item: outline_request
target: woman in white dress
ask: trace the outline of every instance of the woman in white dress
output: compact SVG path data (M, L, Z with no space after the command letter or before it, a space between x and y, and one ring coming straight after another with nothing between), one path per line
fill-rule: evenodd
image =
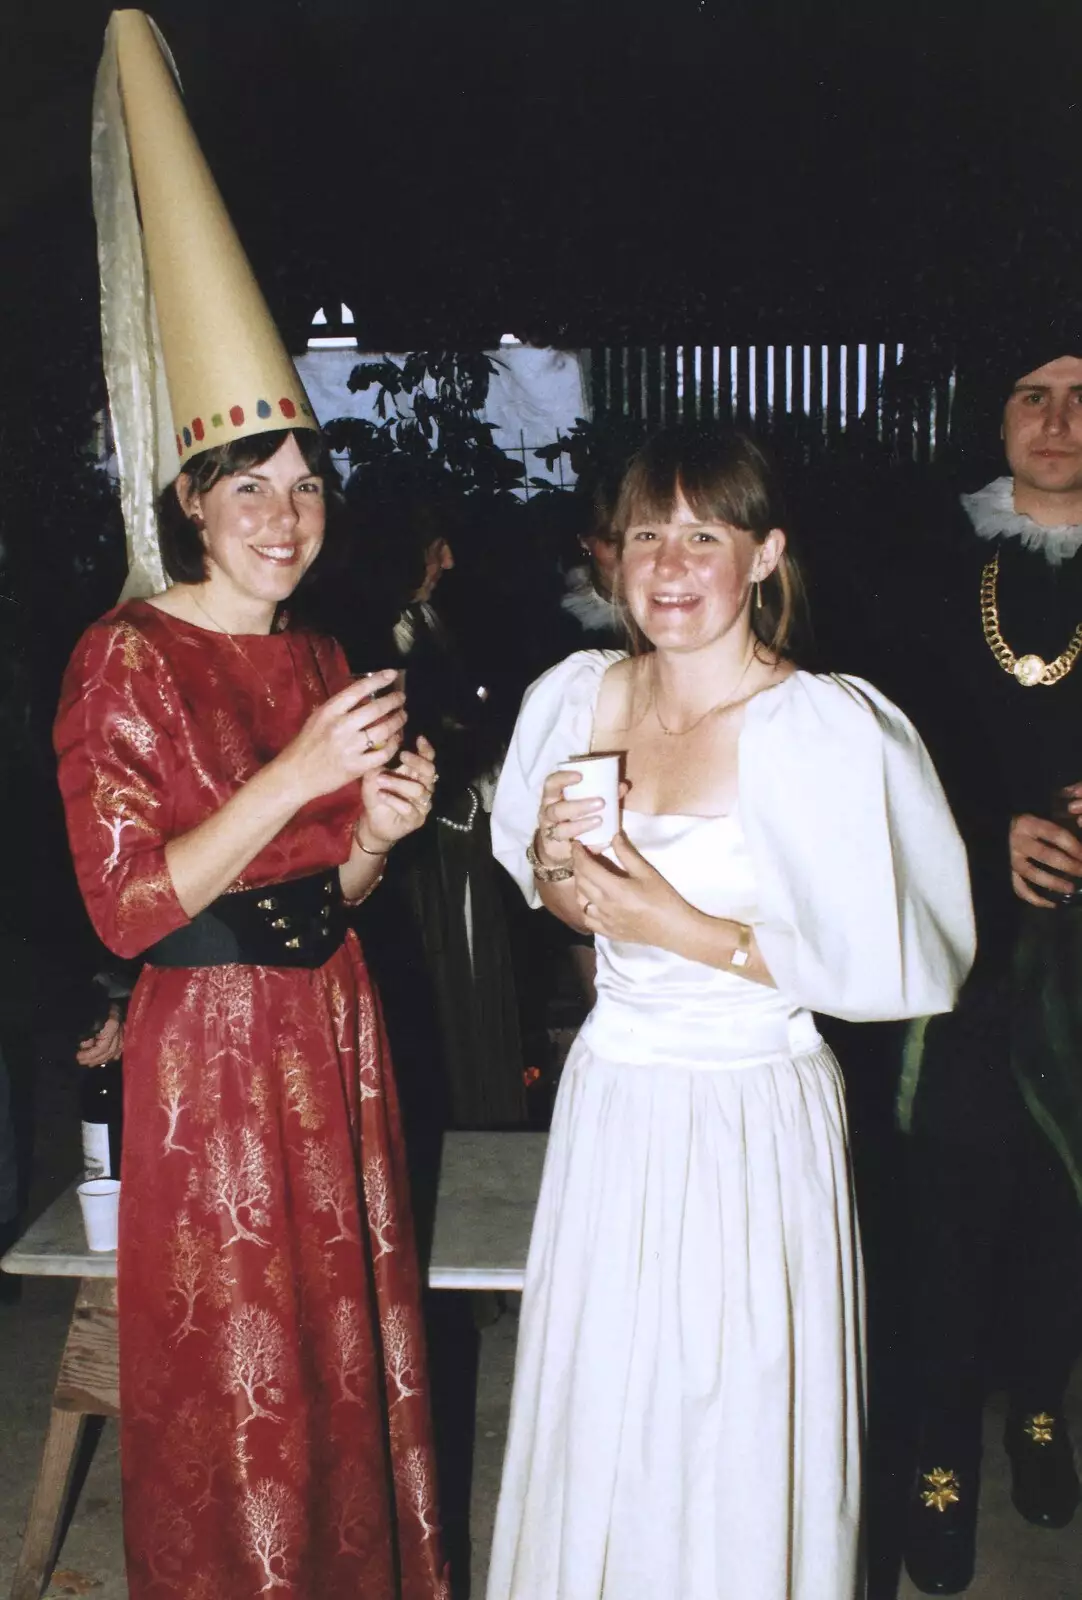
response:
M672 432L653 439L632 462L617 506L623 595L641 650L578 652L534 683L524 701L495 801L493 847L531 902L597 937L599 998L569 1057L558 1095L526 1277L510 1425L487 1600L852 1600L863 1591L859 1534L864 1391L861 1269L839 1068L817 1032L814 1010L858 1021L946 1012L973 958L973 925L964 852L928 756L906 717L866 682L798 672L785 653L798 582L763 455L741 435ZM625 752L624 827L603 859L576 841L597 819L592 801L565 801L559 762L588 750Z

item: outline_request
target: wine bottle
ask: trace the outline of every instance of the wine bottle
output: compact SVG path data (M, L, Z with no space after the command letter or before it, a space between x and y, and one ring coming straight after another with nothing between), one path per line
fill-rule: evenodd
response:
M79 1097L85 1179L120 1177L122 1125L122 1069L120 1060L111 1060L98 1067L80 1069Z

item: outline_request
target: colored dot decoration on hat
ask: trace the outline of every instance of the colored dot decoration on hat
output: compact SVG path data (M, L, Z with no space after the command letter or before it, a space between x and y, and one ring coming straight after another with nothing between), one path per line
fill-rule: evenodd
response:
M186 448L190 448L193 442L202 443L206 436L207 426L202 417L196 417L176 435L176 440L178 455L183 456ZM288 397L280 397L277 408L286 420L293 420L299 412L308 418L314 417L310 406L303 401L296 401ZM233 405L228 411L228 421L235 427L243 427L245 420L245 408L240 405ZM273 416L273 406L263 398L256 401L256 412L261 421ZM213 412L210 417L210 426L215 429L224 428L226 419L222 412Z

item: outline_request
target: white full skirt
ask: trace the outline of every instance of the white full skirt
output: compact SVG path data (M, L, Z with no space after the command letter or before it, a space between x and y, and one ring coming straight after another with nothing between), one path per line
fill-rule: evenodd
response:
M488 1584L488 1600L852 1600L862 1592L858 1543L863 1402L861 1270L847 1155L843 1095L837 1064L827 1049L733 1069L629 1064L600 1058L581 1037L569 1058L557 1102L527 1271L509 1434Z

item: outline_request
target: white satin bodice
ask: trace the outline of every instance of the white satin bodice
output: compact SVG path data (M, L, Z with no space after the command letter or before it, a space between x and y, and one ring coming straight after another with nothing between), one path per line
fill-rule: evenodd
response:
M584 1027L582 1036L596 1055L638 1065L660 1065L700 1069L744 1067L781 1056L799 1055L818 1048L820 1040L812 1015L768 986L747 981L732 970L707 966L652 946L619 942L597 937L597 1004ZM736 813L712 818L625 812L622 825L631 842L689 903L709 915L754 924L759 916L752 860Z

